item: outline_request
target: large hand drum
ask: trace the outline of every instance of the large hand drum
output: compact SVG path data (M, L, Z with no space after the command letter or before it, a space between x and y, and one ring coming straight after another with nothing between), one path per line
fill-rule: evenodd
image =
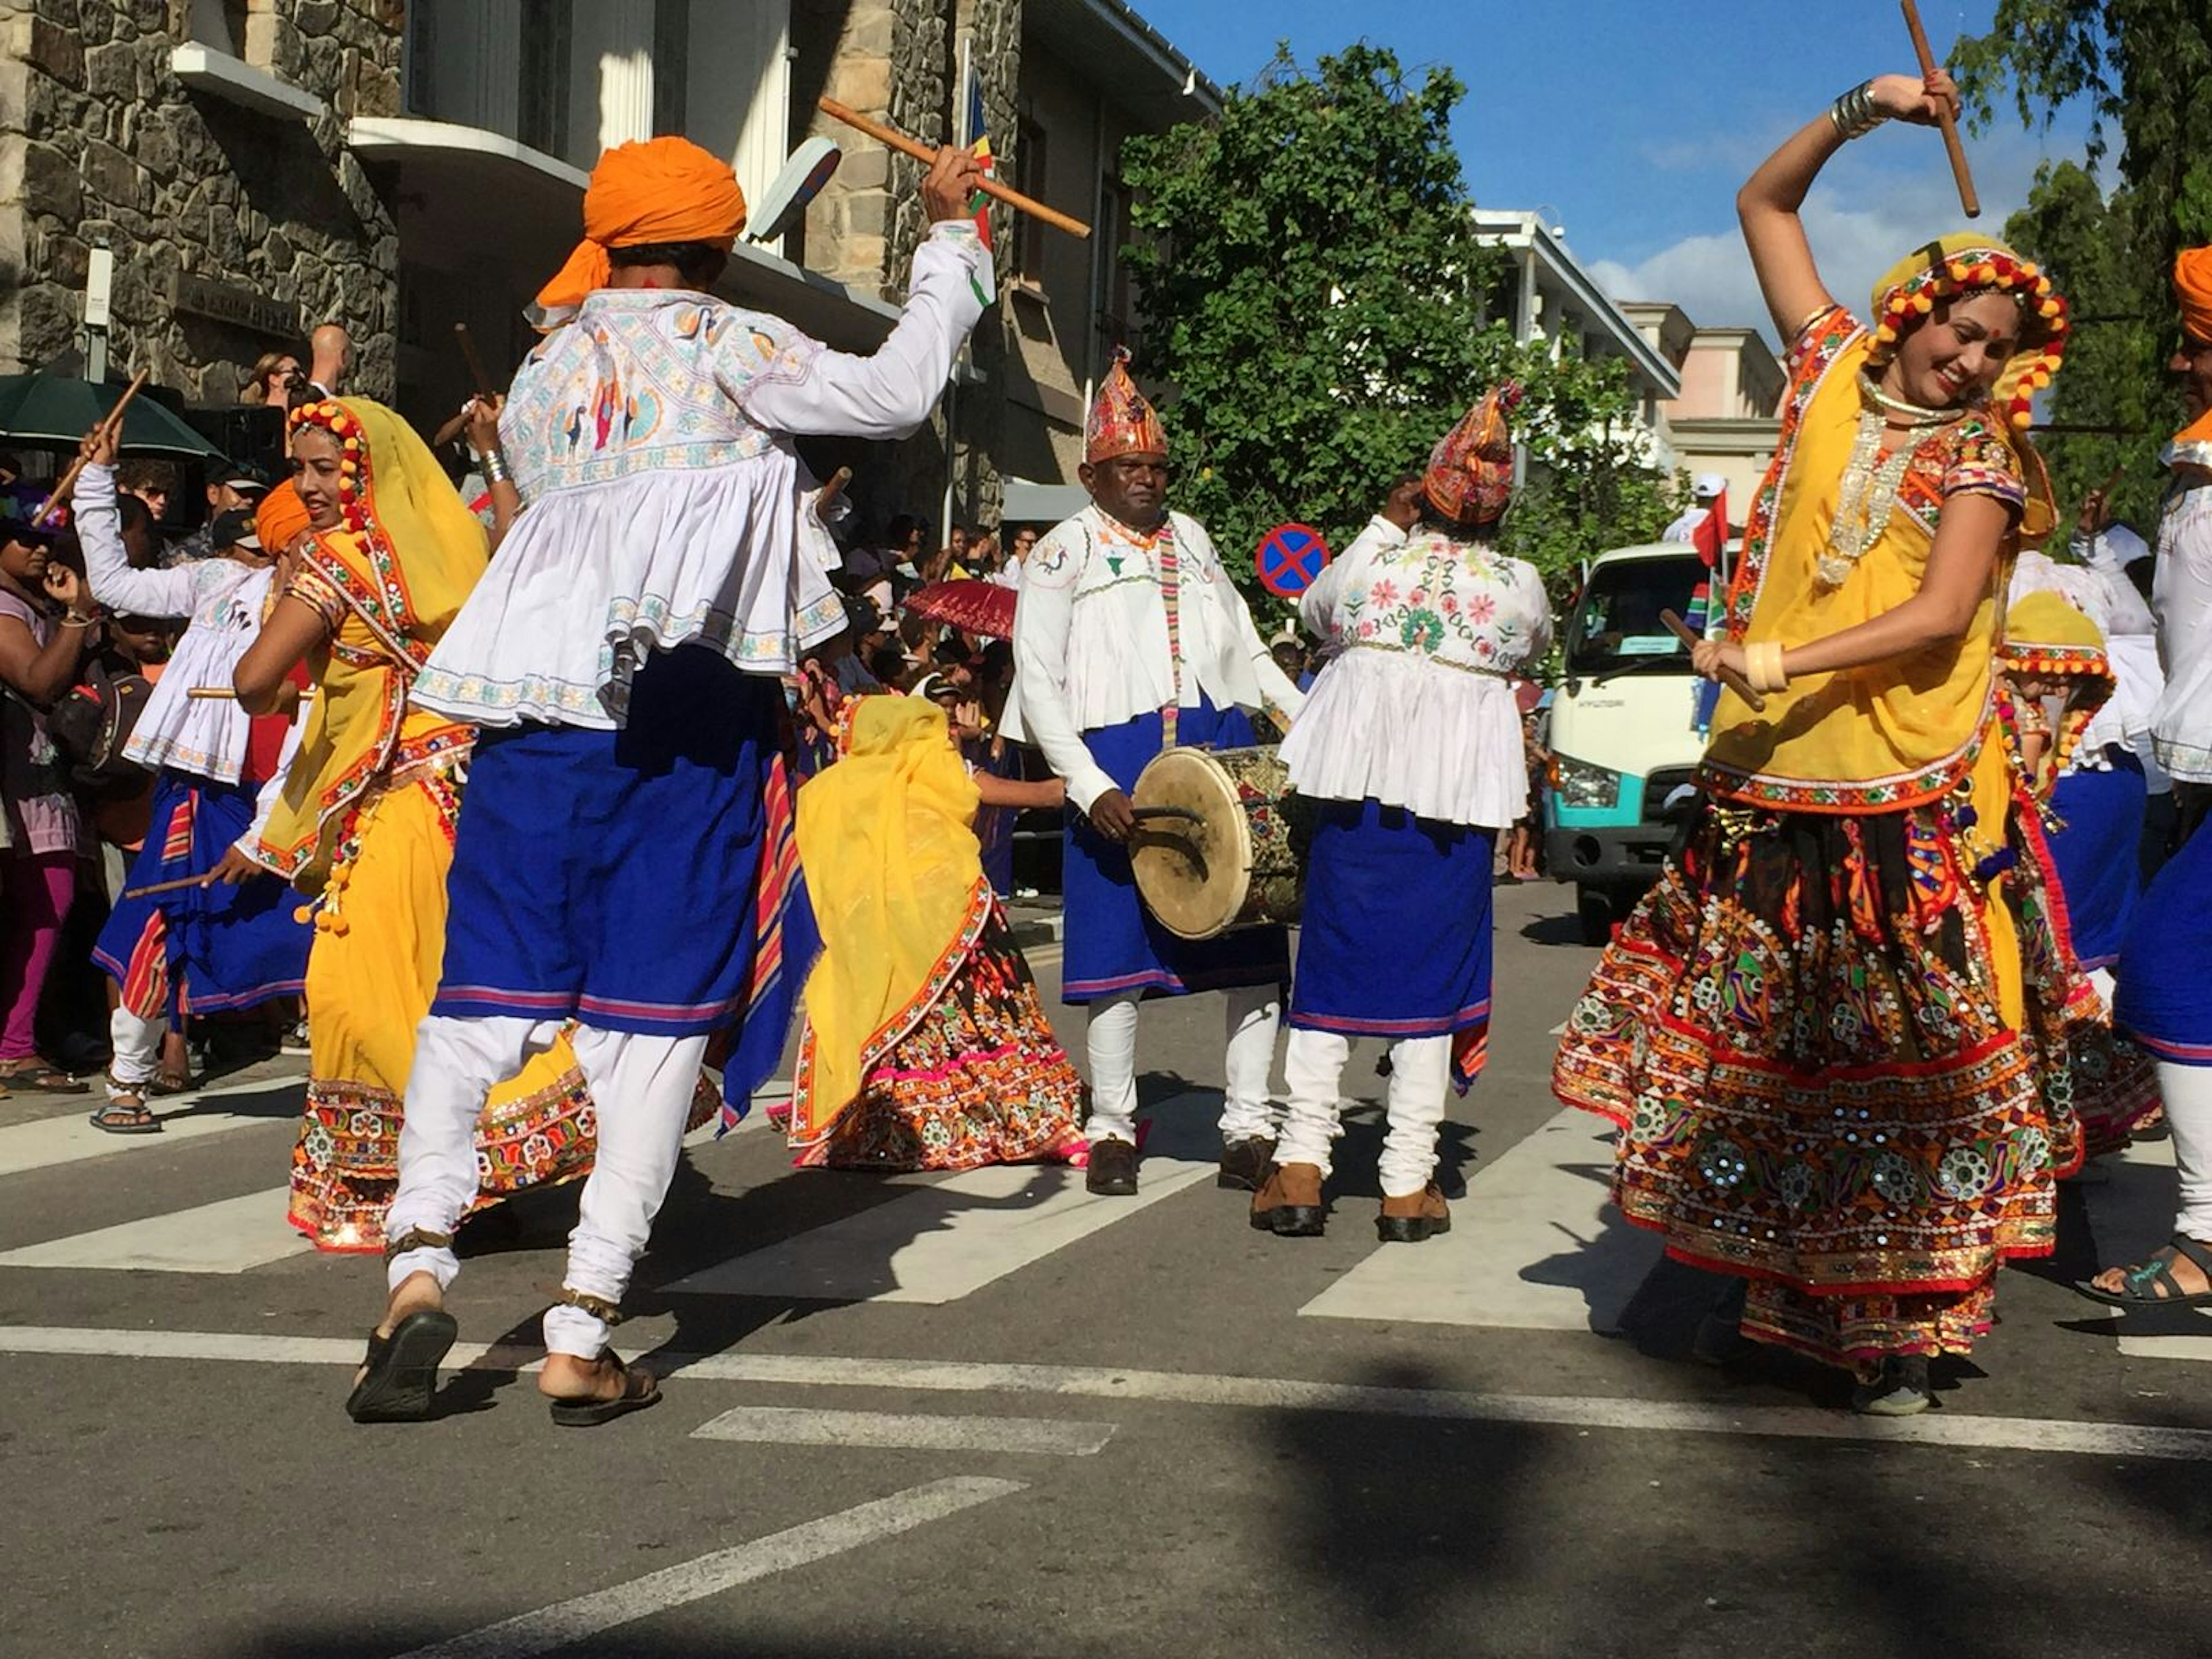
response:
M1169 749L1146 766L1131 796L1139 824L1129 844L1134 878L1145 903L1162 926L1184 939L1206 939L1237 927L1297 921L1310 828L1273 746L1231 750Z

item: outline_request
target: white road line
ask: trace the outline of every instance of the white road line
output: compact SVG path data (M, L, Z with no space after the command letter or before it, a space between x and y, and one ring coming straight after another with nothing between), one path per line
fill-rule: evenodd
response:
M158 1150L189 1139L255 1126L291 1121L291 1118L203 1109L202 1103L230 1097L298 1089L305 1078L303 1073L259 1079L155 1101L152 1106L165 1125L159 1135L118 1135L94 1127L87 1118L100 1099L97 1091L65 1114L0 1128L0 1176L131 1152Z
M1217 1093L1189 1092L1162 1103L1135 1197L1098 1197L1085 1191L1082 1172L1061 1165L993 1166L951 1176L890 1176L886 1184L909 1188L902 1197L695 1273L664 1288L673 1294L765 1296L830 1301L942 1304L954 1301L1214 1175L1218 1168Z
M1495 1160L1480 1167L1463 1200L1454 1206L1451 1231L1414 1248L1382 1245L1299 1311L1311 1316L1608 1334L1663 1251L1657 1239L1623 1221L1609 1206L1607 1179L1613 1158L1609 1130L1585 1112L1565 1109ZM1370 1218L1365 1200L1339 1204L1331 1224L1366 1230Z
M286 1222L288 1188L279 1188L0 1252L0 1267L140 1269L185 1273L235 1274L312 1249L312 1244Z
M659 1355L656 1364L665 1377L793 1388L850 1387L888 1391L1036 1395L1246 1409L1323 1412L1425 1419L1494 1422L1744 1437L1903 1443L2212 1462L2212 1431L2068 1419L1980 1416L1946 1410L1912 1419L1881 1419L1805 1407L1750 1407L1595 1396L1548 1396L1423 1389L1133 1369L726 1352L705 1356ZM362 1353L358 1340L91 1328L0 1326L0 1352L356 1366ZM532 1350L465 1345L454 1348L448 1364L501 1370L529 1369L539 1357Z
M2100 1160L2080 1181L2094 1244L2094 1260L2104 1265L2140 1262L2169 1241L2176 1199L2174 1148L2170 1139L2132 1145L2118 1156ZM2160 1321L2203 1321L2203 1334L2120 1335L2117 1343L2125 1358L2212 1362L2212 1310L2169 1310L2150 1316Z
M1025 1489L1021 1482L978 1477L957 1477L928 1483L612 1587L546 1607L402 1655L400 1659L532 1659L624 1625L723 1593L726 1590L886 1539Z
M718 1416L695 1431L692 1437L772 1444L951 1450L1083 1456L1095 1455L1112 1439L1115 1424L1045 1419L930 1415L746 1406Z

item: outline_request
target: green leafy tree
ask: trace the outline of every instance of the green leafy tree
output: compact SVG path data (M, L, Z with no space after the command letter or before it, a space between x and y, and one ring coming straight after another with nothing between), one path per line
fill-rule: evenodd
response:
M1624 509L1640 532L1665 482L1638 461L1627 438L1634 402L1622 363L1589 363L1517 344L1487 301L1510 275L1510 260L1476 236L1449 121L1465 89L1448 69L1432 69L1413 88L1389 51L1359 44L1304 71L1284 52L1255 88L1231 90L1218 120L1130 138L1121 155L1140 240L1127 254L1141 287L1142 373L1171 388L1162 404L1176 446L1176 504L1212 528L1229 564L1250 589L1250 553L1267 527L1291 519L1313 523L1340 549L1362 527L1396 476L1423 463L1431 447L1486 387L1517 377L1528 393L1516 424L1528 441L1543 487L1508 520L1507 538L1559 572L1622 535L1613 526Z
M2059 107L2086 100L2092 118L2087 171L2069 164L2041 169L2027 207L2008 222L2007 236L2050 269L2081 319L2051 397L2051 418L2061 425L2117 425L2135 429L2131 438L2057 432L2045 444L2063 510L2121 467L2120 512L2146 525L2162 482L2154 465L2157 451L2181 421L2179 400L2163 368L2178 334L2169 273L2180 248L2212 242L2212 7L2204 0L1999 0L1990 33L1960 40L1952 58L1975 124L1984 129L2007 103L2028 128L2046 128ZM2109 193L2097 178L2116 131L2122 141Z

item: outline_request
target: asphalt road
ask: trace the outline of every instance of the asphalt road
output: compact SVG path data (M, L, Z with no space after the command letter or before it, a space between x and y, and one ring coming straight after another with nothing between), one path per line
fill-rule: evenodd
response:
M280 1219L299 1062L269 1066L179 1105L163 1137L126 1142L79 1131L82 1103L24 1097L0 1109L1 1654L174 1656L881 1656L2197 1655L2212 1651L2203 1577L2212 1516L2212 1318L2113 1322L2064 1288L2093 1260L2159 1237L2172 1182L2154 1147L2100 1168L2069 1191L2062 1256L2003 1282L2003 1324L1970 1364L1950 1368L1939 1411L1901 1426L1850 1418L1838 1379L1778 1358L1713 1370L1685 1357L1691 1325L1713 1290L1604 1209L1604 1126L1558 1112L1546 1086L1550 1047L1594 956L1576 940L1565 889L1503 889L1492 1063L1449 1127L1455 1229L1419 1248L1375 1243L1375 1112L1357 1113L1342 1148L1328 1237L1284 1242L1248 1228L1244 1199L1211 1181L1221 1014L1206 998L1147 1008L1142 1051L1155 1121L1138 1200L1093 1200L1058 1169L899 1179L799 1170L761 1127L693 1148L641 1272L623 1346L673 1368L661 1407L592 1433L554 1430L526 1373L574 1196L542 1194L473 1225L453 1304L476 1361L449 1381L434 1423L362 1429L341 1413L348 1375L380 1298L375 1266L297 1249ZM1348 1087L1380 1097L1364 1048Z

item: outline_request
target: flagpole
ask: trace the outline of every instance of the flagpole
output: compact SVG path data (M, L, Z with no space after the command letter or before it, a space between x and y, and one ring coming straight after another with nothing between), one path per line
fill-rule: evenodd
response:
M957 425L959 386L970 355L968 341L963 337L956 357L945 401L946 475L942 502L939 545L950 545L954 506L957 449ZM954 118L958 146L964 150L971 150L975 141L972 118L973 94L971 88L973 33L972 27L960 37Z

